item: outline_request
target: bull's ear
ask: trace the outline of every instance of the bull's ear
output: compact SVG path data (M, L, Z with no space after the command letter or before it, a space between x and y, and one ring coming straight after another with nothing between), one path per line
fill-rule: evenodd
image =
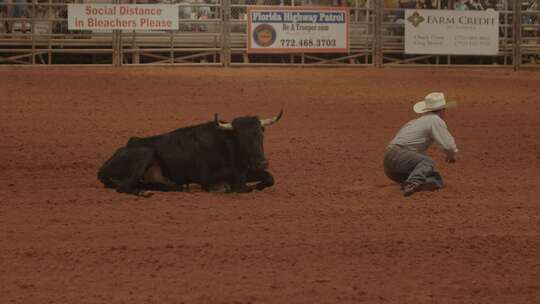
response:
M273 124L278 121L281 117L283 113L283 110L281 109L278 115L272 118L262 119L260 119L260 122L263 127L266 126Z
M233 130L233 127L231 123L221 123L218 118L218 114L216 112L215 114L214 121L217 127L222 130Z

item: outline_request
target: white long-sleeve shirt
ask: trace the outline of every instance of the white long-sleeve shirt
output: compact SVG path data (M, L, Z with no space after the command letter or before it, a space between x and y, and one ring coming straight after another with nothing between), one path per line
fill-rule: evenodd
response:
M458 151L455 141L453 137L448 130L446 123L436 113L427 113L422 116L407 123L400 129L390 144L398 145L415 152L424 153L432 143L434 141L440 145L447 155L451 155Z

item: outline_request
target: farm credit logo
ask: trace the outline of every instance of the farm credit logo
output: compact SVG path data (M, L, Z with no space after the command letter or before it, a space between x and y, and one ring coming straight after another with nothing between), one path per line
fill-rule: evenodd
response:
M421 23L425 21L425 18L420 15L416 10L412 15L407 18L407 19L414 27L418 27Z
M473 16L439 16L427 13L424 18L418 11L414 11L407 19L414 27L417 27L424 22L430 25L458 25L481 26L489 26L493 25L498 24L495 17Z

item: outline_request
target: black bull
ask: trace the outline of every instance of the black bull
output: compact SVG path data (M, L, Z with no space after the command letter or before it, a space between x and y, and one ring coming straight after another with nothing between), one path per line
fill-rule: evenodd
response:
M281 118L283 110L278 116L266 119L250 116L236 118L229 123L219 121L216 113L214 121L182 128L163 134L144 138L132 137L125 146L118 149L111 158L106 161L98 172L98 179L107 187L116 189L118 192L146 196L146 190L181 191L190 184L198 184L206 191L221 183L227 183L233 192L248 192L254 189L261 190L274 184L273 176L267 171L268 163L264 153L263 143L264 127L273 124ZM248 182L256 182L255 187L247 186Z

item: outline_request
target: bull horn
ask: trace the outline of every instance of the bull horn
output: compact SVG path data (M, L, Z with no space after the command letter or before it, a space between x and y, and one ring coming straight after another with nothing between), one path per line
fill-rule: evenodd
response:
M283 110L281 109L278 115L272 118L262 119L260 119L260 122L262 126L268 126L275 123L276 122L280 119L283 113Z
M215 114L215 122L219 129L224 130L233 130L233 127L231 123L223 123L219 122L218 118L218 114L216 112Z

